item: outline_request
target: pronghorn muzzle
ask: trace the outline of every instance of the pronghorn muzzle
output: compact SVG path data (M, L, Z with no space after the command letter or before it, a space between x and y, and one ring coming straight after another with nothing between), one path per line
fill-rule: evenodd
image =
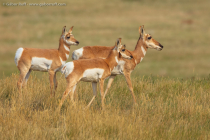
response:
M160 49L159 47L160 52L163 48L163 46L159 43Z

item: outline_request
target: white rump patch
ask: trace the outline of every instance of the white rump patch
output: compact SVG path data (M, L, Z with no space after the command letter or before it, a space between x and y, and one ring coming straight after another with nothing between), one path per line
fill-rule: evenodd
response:
M146 54L146 51L142 45L141 47L142 51L145 57Z
M69 73L70 75L71 73L74 69L74 63L73 62L69 62L65 64L61 70L61 73L65 75L65 78L68 77Z
M94 68L92 69L88 69L84 71L83 76L81 80L81 81L90 82L98 82L99 80L102 76L104 72L104 69L98 68Z
M22 53L24 49L23 48L19 48L16 52L14 61L15 61L16 66L18 66L18 62L20 58L22 55Z
M83 50L85 49L81 48L76 50L75 50L72 55L72 59L74 60L78 60L83 54Z
M64 46L65 50L70 52L70 48L65 45Z
M45 71L45 72L49 70L51 66L52 62L53 61L45 58L36 57L32 57L31 66L30 70L31 69L37 71Z

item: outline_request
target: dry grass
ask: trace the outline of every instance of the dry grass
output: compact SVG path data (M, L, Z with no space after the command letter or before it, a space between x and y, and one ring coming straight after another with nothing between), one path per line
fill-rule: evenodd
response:
M60 113L56 112L58 104L66 85L62 75L59 79L59 86L55 98L50 98L49 84L47 74L44 74L41 79L33 75L29 81L26 89L24 90L22 99L19 98L16 89L17 75L15 74L0 81L0 88L3 89L0 94L0 138L3 139L127 139L210 139L210 108L209 101L210 99L209 88L210 77L203 79L173 80L160 77L133 78L135 96L137 96L138 106L133 107L133 103L132 98L127 87L126 82L119 82L124 80L122 76L117 78L111 88L106 98L106 111L101 110L100 96L99 94L90 109L86 111L83 110L92 96L92 89L90 84L80 82L76 91L77 103L77 107L73 108L70 100L66 100Z

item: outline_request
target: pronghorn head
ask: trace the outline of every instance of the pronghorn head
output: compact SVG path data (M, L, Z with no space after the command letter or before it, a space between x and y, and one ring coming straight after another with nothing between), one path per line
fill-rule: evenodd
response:
M71 45L78 45L79 44L79 40L78 42L74 37L72 33L73 25L67 33L66 28L66 26L64 26L62 30L62 35L61 36L66 44Z
M150 48L155 49L159 51L160 51L164 48L163 47L159 42L152 38L153 37L149 34L146 34L144 29L144 25L143 25L139 27L140 39L142 39L145 44L146 44L147 48Z
M114 50L118 50L116 51L124 58L128 59L132 59L133 57L129 51L125 49L127 47L125 45L121 45L121 38L118 38L120 39L116 39L118 40L116 41Z

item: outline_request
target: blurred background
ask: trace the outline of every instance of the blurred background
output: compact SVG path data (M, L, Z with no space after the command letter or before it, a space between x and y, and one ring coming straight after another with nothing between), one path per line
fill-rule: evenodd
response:
M26 2L21 0L17 1L12 0L10 1L1 1L0 12L0 78L19 72L14 62L15 51L20 47L39 48L50 48L54 49L58 48L59 40L63 26L67 25L67 29L74 25L73 33L75 37L80 43L78 46L71 46L70 57L74 50L87 45L96 45L113 46L117 38L122 37L122 43L127 44L127 49L134 50L139 36L138 29L140 25L144 25L146 33L150 33L153 37L164 46L164 50L160 51L149 49L144 59L136 68L133 72L131 76L147 76L151 75L175 78L180 78L203 77L209 76L210 72L210 11L210 0L114 0L110 1L104 0L70 0L64 1L36 0L28 2L26 6L11 6L10 3L23 4ZM39 6L39 3L61 3L64 6ZM36 3L38 6L29 6L30 3ZM39 75L42 72L32 72ZM71 61L71 56L68 60Z

